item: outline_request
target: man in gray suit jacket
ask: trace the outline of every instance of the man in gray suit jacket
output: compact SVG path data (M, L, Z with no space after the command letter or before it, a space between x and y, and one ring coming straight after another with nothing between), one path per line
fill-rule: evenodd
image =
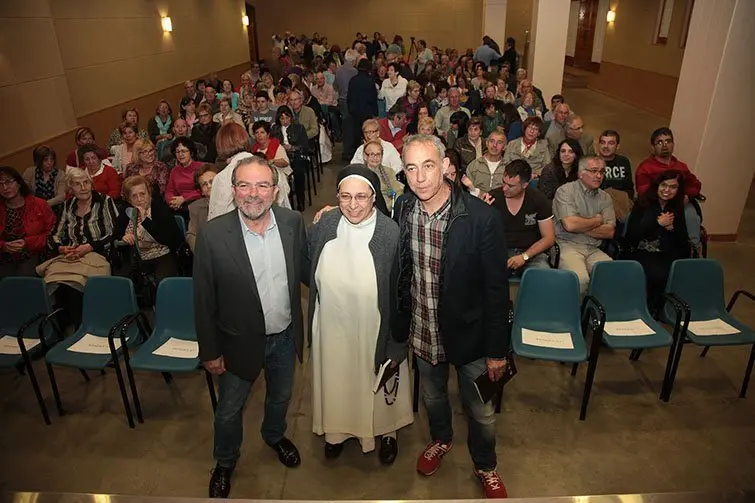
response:
M303 331L300 281L309 279L309 268L306 258L307 239L301 214L281 207L271 207L277 196L278 171L262 159L255 156L240 161L234 170L232 179L234 199L238 209L214 219L205 225L196 240L194 267L194 293L199 356L206 369L219 377L219 399L214 422L214 454L217 464L210 481L209 497L229 497L232 472L239 457L242 438L242 412L251 388L260 371L264 368L267 386L262 434L264 441L277 452L279 459L285 466L294 467L300 464L299 453L293 443L285 437L287 411L292 392L296 354L302 359Z

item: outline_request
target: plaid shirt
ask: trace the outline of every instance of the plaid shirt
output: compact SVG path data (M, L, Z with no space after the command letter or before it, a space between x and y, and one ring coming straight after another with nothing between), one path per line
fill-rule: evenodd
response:
M412 310L410 329L410 343L415 355L434 364L446 362L446 355L440 337L437 310L440 293L440 279L443 241L450 215L450 198L434 215L428 215L417 201L407 218L413 267L411 288Z

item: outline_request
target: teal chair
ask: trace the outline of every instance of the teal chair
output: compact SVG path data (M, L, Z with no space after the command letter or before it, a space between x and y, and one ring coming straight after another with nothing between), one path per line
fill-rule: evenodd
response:
M174 215L174 217L179 228L180 229L183 236L185 239L187 232L187 227L184 218L180 215Z
M27 372L44 420L47 425L52 424L32 365L33 359L41 357L56 343L60 335L60 330L55 318L62 310L53 311L44 281L40 278L22 277L9 277L0 281L0 336L16 337L19 354L0 354L0 368L16 368L22 374Z
M573 364L572 376L576 375L579 363L587 361L588 367L580 414L580 421L585 419L599 354L605 314L598 300L590 295L586 295L580 307L579 280L574 272L565 270L543 269L528 269L523 275L515 307L511 336L513 351L519 356L533 359ZM547 332L567 332L571 334L572 349L560 349L526 344L523 340L522 330L526 329ZM592 342L588 352L586 336L590 329L593 335Z
M704 347L701 357L706 355L710 347L719 346L752 345L739 395L740 398L745 398L755 359L755 332L730 314L741 294L755 301L755 295L745 290L739 290L734 293L727 306L724 302L724 280L723 269L718 261L711 259L683 259L675 261L672 265L666 287L667 294L673 295L686 305L689 312L687 318L680 324L681 338L674 348L674 356L669 382L661 397L665 402L669 401L682 353L684 343L690 342L696 345ZM735 334L727 334L698 336L688 330L690 321L700 321L719 319L740 331ZM663 322L673 323L673 314L668 306L662 312Z
M645 273L641 265L637 261L621 260L596 263L592 270L588 294L596 298L605 310L606 322L615 322L637 320L641 320L655 333L651 335L635 336L616 336L602 332L602 341L606 346L615 350L631 350L630 360L637 361L643 349L668 347L669 351L663 388L667 386L673 357L672 344L680 338L681 330L676 329L672 337L651 315L647 306ZM671 296L666 296L666 301L674 311L675 328L682 324L683 306Z
M82 370L103 370L112 365L116 372L119 388L123 390L123 378L118 358L125 346L134 346L140 342L140 336L145 337L149 333L146 320L138 309L132 282L127 278L108 276L89 277L84 290L82 324L73 335L61 341L48 351L45 359L48 373L59 414L65 414L53 370L53 366L59 366L75 368ZM83 338L88 333L108 341L109 353L84 353L69 350L72 346ZM121 348L115 349L114 335L120 331L120 327L131 318L138 318L137 326L130 326L128 332L121 335ZM126 393L121 394L130 428L135 426ZM126 369L130 374L130 368L126 364Z
M167 383L171 382L171 373L186 373L193 372L202 367L199 358L180 358L152 354L161 346L171 338L197 342L194 313L193 278L165 278L158 286L155 311L155 325L151 335L136 351L129 359L128 349L124 353L124 359L133 371L158 372L162 373ZM133 382L133 372L128 372L138 422L143 422L143 416L135 382ZM213 409L217 407L217 401L212 376L205 370L206 379ZM129 327L127 323L120 328L125 333ZM120 391L126 393L125 386Z

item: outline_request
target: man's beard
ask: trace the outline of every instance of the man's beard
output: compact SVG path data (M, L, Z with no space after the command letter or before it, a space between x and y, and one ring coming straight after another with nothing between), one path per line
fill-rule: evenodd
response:
M258 220L264 216L272 206L272 200L269 205L265 204L261 198L257 197L247 197L243 199L242 203L251 204L257 204L261 205L261 210L257 212L250 212L244 208L243 204L237 205L242 214L246 219L251 220Z

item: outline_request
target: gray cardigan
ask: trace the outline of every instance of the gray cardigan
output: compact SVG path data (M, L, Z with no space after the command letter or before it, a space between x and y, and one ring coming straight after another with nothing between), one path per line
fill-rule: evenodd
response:
M380 312L380 325L375 355L375 371L389 358L394 361L400 363L407 357L407 342L394 340L391 324L395 319L397 304L398 254L399 229L396 223L376 209L377 217L374 234L369 243L369 247L375 266L378 294L378 308ZM309 295L308 333L311 340L313 318L318 294L315 277L320 256L325 244L337 237L337 230L342 214L338 208L323 214L319 222L308 232L309 242L308 251L311 265L310 272Z

